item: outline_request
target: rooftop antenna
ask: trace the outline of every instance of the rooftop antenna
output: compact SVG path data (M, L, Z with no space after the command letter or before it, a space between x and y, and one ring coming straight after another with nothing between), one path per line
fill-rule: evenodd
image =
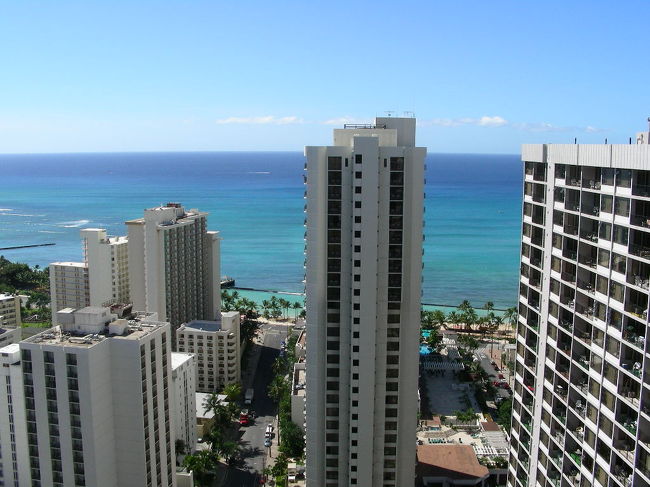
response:
M396 112L397 111L391 110L387 111L385 111L385 112L387 116L387 117L391 117L395 116Z
M650 133L650 117L647 118L648 124L648 129Z

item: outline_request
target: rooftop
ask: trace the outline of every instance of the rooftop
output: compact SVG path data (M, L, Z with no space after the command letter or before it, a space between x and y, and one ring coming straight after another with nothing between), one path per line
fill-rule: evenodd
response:
M84 268L87 267L87 264L83 262L53 262L48 265L52 266L57 265L61 266L74 267Z
M457 480L469 480L486 478L489 474L489 470L484 466L479 463L476 455L472 447L468 445L451 445L442 444L438 445L417 445L417 465L416 469L418 478L429 477L442 477Z
M203 419L210 419L214 417L214 412L210 411L206 412L206 405L209 399L212 394L208 393L203 393L197 392L195 397L196 399L195 403L196 405L196 417ZM227 404L226 397L225 395L218 394L217 397L222 404Z
M191 360L194 355L193 354L177 352L171 352L171 366L172 370L176 369L185 363Z
M70 308L66 308L58 313L60 318L68 316L62 324L43 331L23 340L23 343L28 343L54 345L83 348L89 348L107 339L126 340L138 340L169 324L152 319L157 314L140 312L127 319L116 319L115 315L108 313L109 308L87 307L76 311ZM97 332L87 332L92 329Z
M222 331L221 323L217 321L201 320L193 320L188 322L183 325L180 325L194 330L207 331L209 332Z

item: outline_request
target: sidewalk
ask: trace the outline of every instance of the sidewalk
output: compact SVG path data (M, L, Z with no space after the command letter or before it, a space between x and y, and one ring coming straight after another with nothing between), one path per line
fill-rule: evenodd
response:
M252 388L258 364L262 346L264 342L265 333L262 330L253 340L252 344L249 345L250 348L246 371L242 371L242 376L241 380L242 386L242 392L249 388Z

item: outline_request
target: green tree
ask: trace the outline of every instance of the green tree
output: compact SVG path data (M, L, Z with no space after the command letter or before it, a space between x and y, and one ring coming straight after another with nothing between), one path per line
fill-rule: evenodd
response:
M240 383L236 382L237 383L232 383L225 386L222 391L222 394L226 396L226 401L230 402L234 402L238 401L241 395L242 391L242 387Z
M511 425L512 405L512 399L506 399L499 405L497 418L496 422L500 424L504 429L509 430Z
M305 440L304 435L300 427L290 420L289 420L282 423L281 436L280 451L284 453L289 457L302 457L305 446Z
M215 470L218 464L218 457L212 450L204 450L196 452L195 454L186 456L183 462L183 466L188 470L193 472L196 484L200 486L209 486Z
M429 331L429 335L426 340L426 343L432 351L440 352L444 348L443 341L443 337L437 326Z
M516 327L518 318L518 311L516 307L508 307L503 315L503 320L507 323L516 331Z
M294 321L297 321L298 317L298 312L299 310L303 310L303 306L299 301L295 301L292 306L294 311Z

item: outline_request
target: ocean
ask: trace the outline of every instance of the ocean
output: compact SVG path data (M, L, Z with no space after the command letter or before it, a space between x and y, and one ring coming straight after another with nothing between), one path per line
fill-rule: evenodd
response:
M82 260L79 228L104 227L112 235L126 235L124 221L142 216L143 209L174 201L209 213L209 229L219 231L222 238L221 274L236 278L237 286L291 292L303 292L303 154L298 152L185 152L181 153L123 153L0 155L0 247L54 242L55 246L0 251L8 259L42 267L53 261L78 261ZM489 300L501 308L515 305L517 298L522 181L521 163L517 155L431 154L427 156L426 182L423 303L454 305L467 298L478 308Z

